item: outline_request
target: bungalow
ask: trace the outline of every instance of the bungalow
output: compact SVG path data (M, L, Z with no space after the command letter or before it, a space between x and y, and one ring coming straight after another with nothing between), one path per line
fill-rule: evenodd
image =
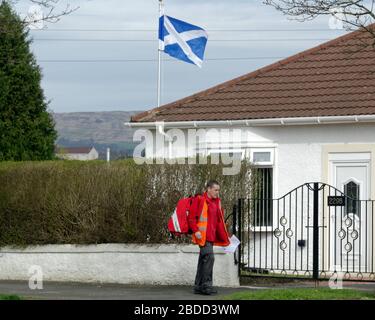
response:
M260 168L264 177L263 194L260 204L254 201L238 201L240 214L252 213L251 220L244 222L248 229L242 232L242 260L247 267L247 271L286 272L303 275L324 276L328 271L335 272L343 270L347 276L374 279L374 240L375 220L373 208L375 196L375 58L374 39L369 33L355 31L232 80L172 103L132 116L129 126L149 129L155 139L159 136L173 136L173 130L206 129L207 134L189 149L185 143L175 144L172 139L166 141L169 157L191 156L198 153L207 154L231 151L249 159ZM155 158L160 156L160 150L155 143L146 142L145 157ZM229 139L222 129L241 130L241 136L237 139ZM211 127L217 129L213 135L209 133Z
M98 154L97 150L93 147L65 147L63 148L59 148L56 150L56 154L59 158L63 159L72 160L93 160L98 159L99 154Z

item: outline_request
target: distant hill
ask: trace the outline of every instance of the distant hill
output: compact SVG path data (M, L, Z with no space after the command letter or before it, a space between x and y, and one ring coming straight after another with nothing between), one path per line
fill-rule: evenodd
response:
M132 143L134 129L125 126L123 123L129 121L131 116L142 111L110 111L106 112L83 112L61 113L51 113L56 123L55 127L58 132L57 145L65 147L88 146L93 145L98 150L100 159L105 159L107 146L111 148L111 159L114 159L129 156L132 154L134 148L138 143Z

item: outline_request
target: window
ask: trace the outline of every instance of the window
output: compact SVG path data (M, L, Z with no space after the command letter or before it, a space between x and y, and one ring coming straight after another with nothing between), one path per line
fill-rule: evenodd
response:
M261 148L255 148L250 150L250 160L253 164L258 165L273 165L274 152L273 149Z
M344 194L349 198L346 198L347 201L346 206L346 214L351 213L359 215L360 213L359 197L360 187L359 185L352 181L351 181L344 185Z
M208 155L213 156L217 156L219 160L221 159L220 156L220 154L226 154L230 157L232 157L236 159L241 159L241 161L244 157L244 150L238 149L210 149L212 150L208 150Z
M273 203L272 199L273 195L272 172L272 168L255 168L253 172L255 175L253 181L253 189L252 187L253 195L253 206L252 210L254 215L252 219L252 223L255 227L264 226L272 226L272 221Z
M253 157L254 162L258 163L261 162L270 162L271 158L271 156L270 152L254 152Z

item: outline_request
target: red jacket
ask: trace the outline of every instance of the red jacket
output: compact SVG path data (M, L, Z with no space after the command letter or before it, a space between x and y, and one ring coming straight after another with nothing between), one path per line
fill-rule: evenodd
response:
M194 198L191 205L190 210L188 221L189 227L194 233L198 230L197 223L199 216L202 211L204 199L208 205L208 215L206 237L206 241L217 242L224 242L228 241L229 236L226 229L224 219L224 209L219 210L219 206L220 198L213 199L208 197L206 191L200 201L198 197Z

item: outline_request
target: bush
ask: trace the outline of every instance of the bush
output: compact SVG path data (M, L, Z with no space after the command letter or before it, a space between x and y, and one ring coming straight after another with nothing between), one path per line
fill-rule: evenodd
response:
M179 198L203 191L204 183L209 179L217 179L221 184L221 194L226 217L232 212L232 207L238 197L243 196L250 190L250 163L243 162L240 174L232 176L222 176L223 165L207 164L190 165L186 164L170 164L136 165L132 159L114 161L109 164L103 161L91 161L87 162L75 161L11 162L0 162L0 245L69 244L113 243L146 243L189 242L190 238L171 239L167 226L167 222Z

